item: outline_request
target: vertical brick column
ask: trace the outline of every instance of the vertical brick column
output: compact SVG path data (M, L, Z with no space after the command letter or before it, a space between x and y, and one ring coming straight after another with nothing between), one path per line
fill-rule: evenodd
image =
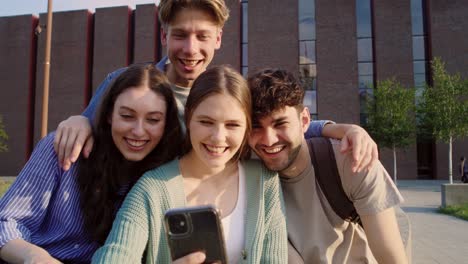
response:
M89 43L92 37L91 30L92 16L86 9L77 11L57 12L53 14L53 24L51 54L50 81L49 88L48 125L48 131L52 131L56 129L59 122L67 118L72 115L80 114L83 110L88 98L90 81L90 60L91 52L89 49ZM46 33L42 32L39 37L38 42L37 79L36 85L35 112L35 142L40 139L43 92L43 82ZM40 24L46 24L47 18L47 14L40 14Z
M451 74L459 72L463 78L468 79L468 37L466 30L468 27L468 6L466 0L451 0L443 1L429 0L429 31L428 33L432 57L440 57L446 64L447 71ZM440 142L436 146L436 155L437 167L436 174L438 179L448 179L448 144ZM468 137L463 139L453 142L453 159L452 163L454 179L459 180L458 164L462 155L468 158Z
M0 153L0 175L5 176L16 176L23 166L32 145L33 113L34 100L33 102L35 82L36 38L33 32L38 20L37 18L31 15L23 15L25 16L4 17L0 18L0 38L4 41L0 41L0 58L4 61L0 65L0 87L1 91L0 102L0 114L3 118L3 123L9 138L7 142L9 152Z
M413 74L412 39L411 10L411 3L407 0L395 0L393 1L373 1L373 10L374 66L376 78L377 82L390 78L394 78L405 87L414 87ZM417 162L416 145L414 144L402 150L397 150L398 179L417 179ZM384 149L381 153L380 157L383 164L389 173L393 175L393 155L392 150Z
M135 32L134 39L134 63L155 61L159 61L158 55L160 44L159 35L158 37L159 27L159 23L157 15L157 8L155 4L148 4L144 5L137 5L135 11L135 15L134 22L135 20L134 31Z
M248 34L248 52L249 74L263 68L270 67L279 67L297 73L299 72L298 18L298 0L287 1L281 0L253 0L248 2L248 19L249 23Z
M241 20L240 22L241 14L240 4L238 0L226 0L226 3L230 11L230 16L223 29L222 42L221 48L216 51L214 58L211 64L212 66L216 65L227 64L240 71L240 66L241 60L240 43L241 39L240 32Z
M322 0L316 0L316 36L317 80L317 105L318 117L321 119L331 119L338 122L355 123L359 123L360 110L359 105L358 80L357 57L356 20L355 1L339 0L334 1Z
M132 30L132 12L127 5L122 7L100 8L96 9L95 18L94 41L94 53L92 86L94 91L107 75L109 73L119 68L127 66L132 60L132 42L133 37Z

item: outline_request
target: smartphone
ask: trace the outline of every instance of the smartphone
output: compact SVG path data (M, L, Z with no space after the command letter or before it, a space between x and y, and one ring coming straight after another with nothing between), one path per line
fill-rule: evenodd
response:
M165 214L165 228L173 261L196 251L203 251L206 255L206 259L204 263L218 263L227 264L227 259L221 221L220 220L218 211L213 206L198 206L194 207L189 207L173 209L168 210Z

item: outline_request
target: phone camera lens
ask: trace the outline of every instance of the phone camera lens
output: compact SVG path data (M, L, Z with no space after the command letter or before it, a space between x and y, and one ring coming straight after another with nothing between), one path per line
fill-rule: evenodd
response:
M186 219L185 215L181 214L177 214L169 217L169 225L170 231L172 234L176 234L178 235L187 233L188 231L187 219Z

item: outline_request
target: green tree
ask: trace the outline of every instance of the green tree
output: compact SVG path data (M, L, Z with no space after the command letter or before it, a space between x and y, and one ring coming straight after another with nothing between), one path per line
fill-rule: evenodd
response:
M431 64L433 82L432 86L428 86L422 93L422 97L418 105L419 122L419 126L436 139L441 140L449 144L448 159L449 157L449 177L450 183L453 183L452 170L452 144L455 139L464 137L468 135L468 81L462 79L458 73L452 75L447 72L444 64L440 58L434 58Z
M368 120L365 126L368 131L376 141L380 147L392 149L393 153L394 180L396 183L397 177L397 168L396 149L406 147L414 142L414 136L416 129L414 120L415 118L414 89L405 88L398 82L394 79L389 79L377 83L377 86L374 90L373 96L369 96L367 104Z
M8 148L6 142L8 140L8 136L5 130L3 123L2 117L0 115L0 152L4 152L8 151Z

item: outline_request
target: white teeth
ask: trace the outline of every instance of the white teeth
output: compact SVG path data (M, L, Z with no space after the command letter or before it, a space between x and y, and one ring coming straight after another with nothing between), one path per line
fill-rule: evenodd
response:
M275 147L277 148L269 149L264 149L265 152L269 154L274 154L279 152L284 148L282 147Z
M211 152L218 154L223 153L225 151L226 147L217 147L213 146L205 145L207 149Z
M192 67L196 65L199 61L200 60L193 60L181 59L181 61L182 61L184 65L188 66L192 66Z
M140 147L144 145L144 143L145 145L147 141L145 140L136 140L126 139L126 140L129 144L130 145L134 147Z

